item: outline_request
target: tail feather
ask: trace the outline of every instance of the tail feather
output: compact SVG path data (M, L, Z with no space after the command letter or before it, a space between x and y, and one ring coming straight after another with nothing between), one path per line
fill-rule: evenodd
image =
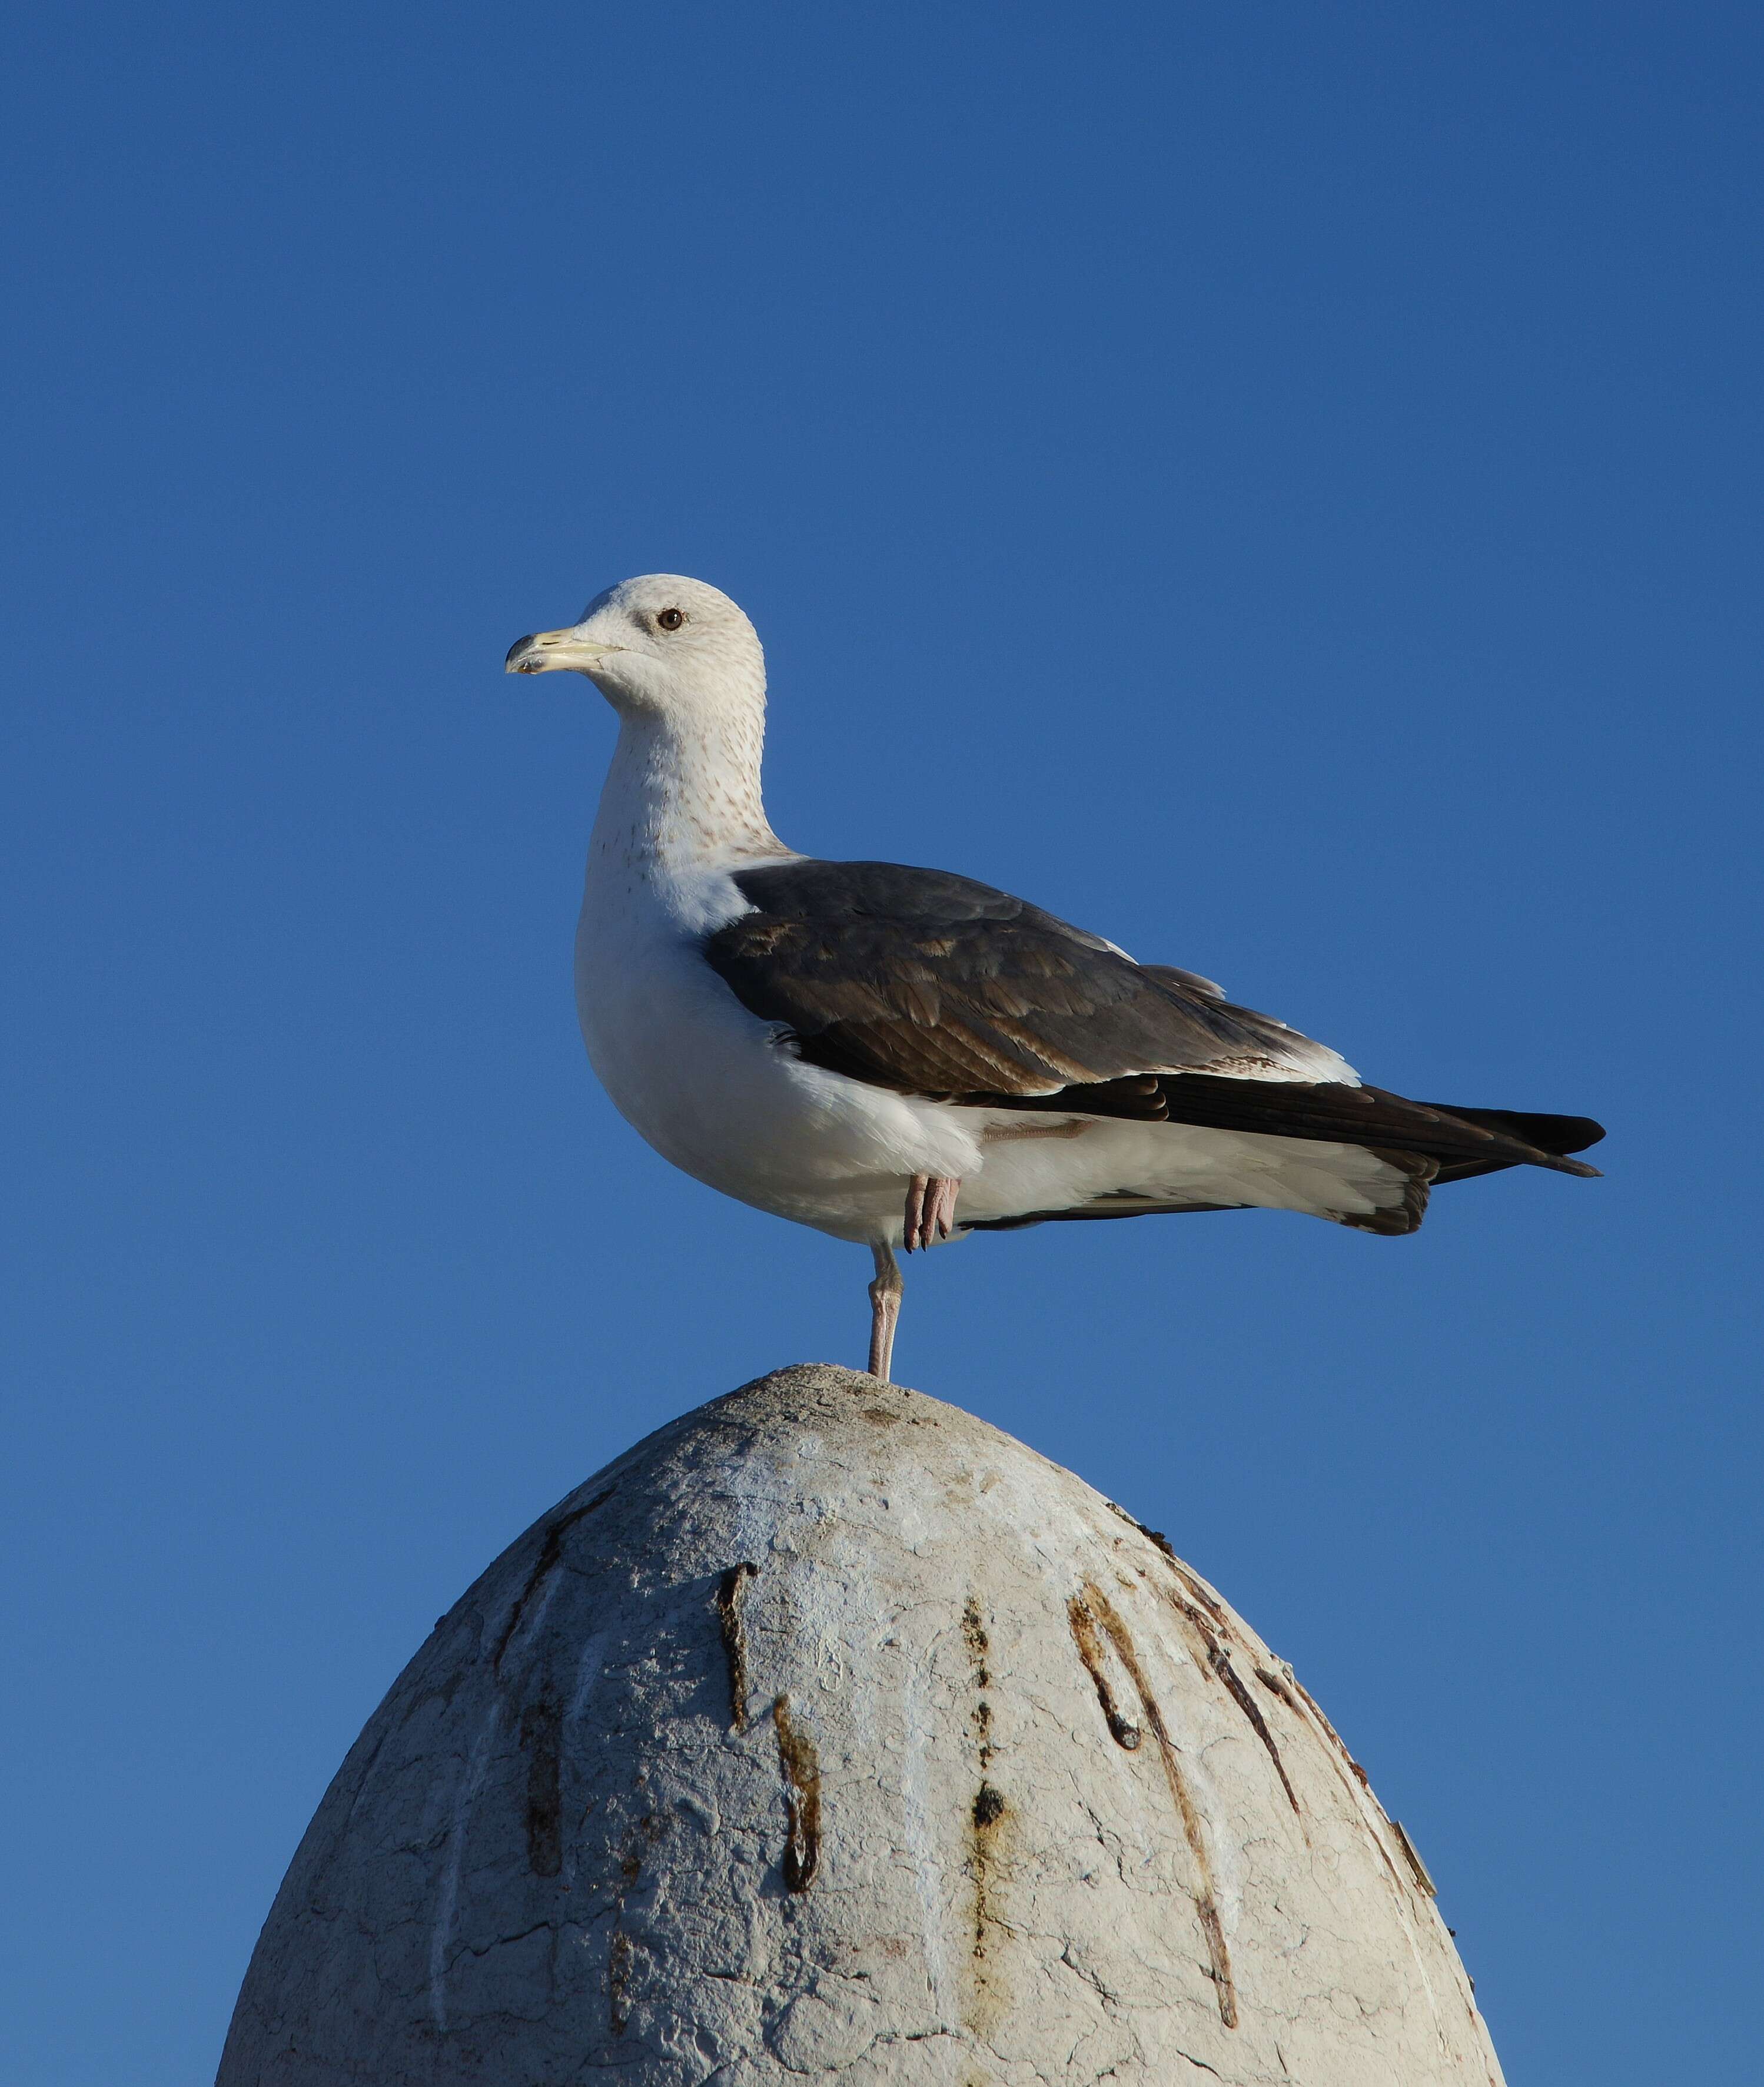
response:
M1598 1171L1565 1154L1601 1137L1601 1127L1588 1120L1476 1108L1459 1109L1412 1101L1376 1086L1193 1074L1155 1075L1156 1101L1166 1120L1271 1135L1351 1143L1369 1149L1414 1152L1436 1162L1440 1181L1526 1163L1574 1175L1594 1176ZM1086 1108L1089 1090L1070 1086L1059 1097L1067 1107Z
M1537 1157L1532 1162L1585 1177L1598 1177L1600 1170L1570 1157L1599 1142L1606 1134L1603 1126L1592 1119L1578 1116L1440 1104L1428 1104L1442 1113L1476 1125L1528 1146ZM1436 1178L1441 1184L1497 1171L1519 1162L1505 1159L1447 1159Z

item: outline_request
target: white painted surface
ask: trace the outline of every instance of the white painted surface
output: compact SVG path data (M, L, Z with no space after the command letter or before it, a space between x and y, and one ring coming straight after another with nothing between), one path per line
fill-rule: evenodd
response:
M632 2087L842 2087L1298 2082L1307 2087L1499 2086L1501 2075L1451 1943L1396 1831L1289 1672L1214 1593L1082 1482L959 1409L853 1372L814 1365L779 1372L674 1423L583 1485L496 1561L439 1624L352 1749L302 1843L253 1958L222 2064L219 2086L561 2087L613 2072ZM745 1722L735 1731L718 1587L745 1560L739 1586Z

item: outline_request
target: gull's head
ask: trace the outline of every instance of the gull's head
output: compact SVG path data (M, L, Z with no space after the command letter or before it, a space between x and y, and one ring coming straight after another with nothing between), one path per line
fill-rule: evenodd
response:
M519 674L570 669L588 676L618 711L686 715L728 705L746 709L764 702L765 668L761 643L748 617L730 598L707 583L677 575L652 574L625 580L595 597L574 625L522 638L509 650L505 669Z

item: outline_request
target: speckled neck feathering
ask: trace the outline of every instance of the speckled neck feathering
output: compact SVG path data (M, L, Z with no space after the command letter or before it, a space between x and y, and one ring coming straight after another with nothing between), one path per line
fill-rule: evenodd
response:
M871 1371L887 1376L902 1288L895 1252L1036 1223L1253 1207L1291 1209L1387 1237L1415 1231L1434 1184L1523 1164L1585 1176L1597 1171L1569 1157L1604 1135L1589 1119L1416 1103L1364 1083L1337 1054L1186 970L1136 962L1115 945L999 890L958 875L884 863L816 861L788 849L770 829L761 794L766 674L760 642L743 612L713 587L676 575L645 575L599 595L577 625L518 640L507 657L511 672L573 669L590 677L620 715L620 733L591 839L577 949L577 1005L590 1057L616 1106L654 1147L686 1172L743 1201L872 1249Z
M637 875L691 871L709 862L771 859L791 853L770 830L761 799L761 769L764 728L763 695L751 706L700 718L633 714L624 717L590 843L590 876L601 869Z

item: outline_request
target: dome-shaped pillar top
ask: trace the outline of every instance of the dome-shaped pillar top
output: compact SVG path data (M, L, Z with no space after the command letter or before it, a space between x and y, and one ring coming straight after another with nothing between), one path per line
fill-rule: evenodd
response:
M565 2087L615 2067L630 2087L1130 2081L1196 2079L1369 2087L1500 2081L1499 2071L1420 1861L1293 1672L1166 1544L1070 1474L958 1408L849 1371L804 1365L761 1380L664 1428L573 1493L499 1559L442 1620L363 1733L306 1834L254 1957L221 2068L220 2087L373 2081L377 2087Z

